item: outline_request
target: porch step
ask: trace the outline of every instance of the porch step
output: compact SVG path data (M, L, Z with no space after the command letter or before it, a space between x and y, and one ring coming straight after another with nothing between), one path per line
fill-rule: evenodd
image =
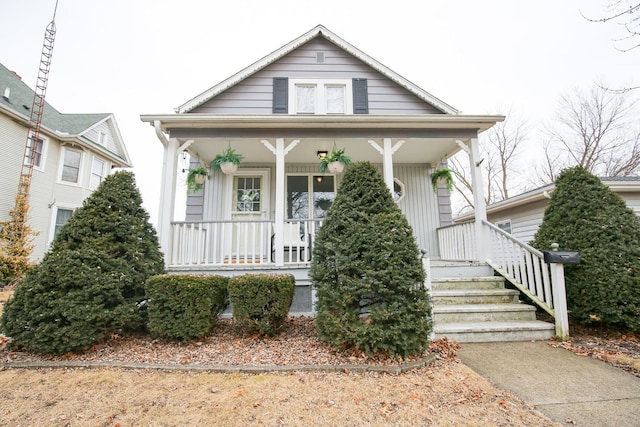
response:
M436 268L437 274L432 271L432 310L434 322L434 338L447 337L462 343L467 342L520 341L550 339L555 332L555 325L536 320L535 306L519 303L519 291L506 288L504 278L493 275L493 270L486 265L469 263L446 263L438 262Z
M535 307L525 304L470 304L468 305L437 305L433 307L433 317L436 324L442 324L456 322L478 322L501 321L536 321Z
M544 340L550 339L554 335L555 328L553 324L540 321L514 321L508 322L491 321L487 322L467 322L435 323L435 339L446 337L459 342L492 342L515 341Z
M441 290L467 289L504 289L504 277L490 276L488 277L465 277L443 278L432 278L432 289L440 291Z
M434 290L431 293L433 305L438 305L453 304L457 305L470 304L518 304L519 292L515 290L506 289L456 289Z

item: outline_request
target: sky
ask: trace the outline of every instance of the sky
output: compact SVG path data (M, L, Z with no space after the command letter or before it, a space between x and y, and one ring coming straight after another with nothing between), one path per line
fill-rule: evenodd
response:
M152 223L156 223L159 204L162 147L150 125L140 122L140 114L173 113L178 106L320 24L423 89L466 114L503 114L508 112L525 120L533 130L526 143L530 158L534 160L542 145L534 130L554 117L559 97L575 88L588 90L597 79L613 87L640 84L640 51L623 53L615 49L617 39L625 34L615 23L591 23L582 16L602 16L607 0L542 0L534 1L494 0L427 0L382 2L343 0L235 0L231 1L189 0L59 0L55 20L57 30L46 100L62 113L113 113L134 165L133 171ZM31 88L35 86L45 30L53 15L56 0L0 0L0 62L20 75ZM184 208L176 209L176 219L181 219ZM184 186L179 186L177 192L184 193Z

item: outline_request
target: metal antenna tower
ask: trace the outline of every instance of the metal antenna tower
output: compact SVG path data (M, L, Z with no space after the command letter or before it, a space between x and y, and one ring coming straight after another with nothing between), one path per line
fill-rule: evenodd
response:
M40 136L41 124L45 106L45 98L56 31L55 18L58 4L58 0L56 0L52 21L48 24L45 33L37 81L29 121L23 161L21 171L18 189L18 196L29 197L30 187L36 155L38 153L37 146Z

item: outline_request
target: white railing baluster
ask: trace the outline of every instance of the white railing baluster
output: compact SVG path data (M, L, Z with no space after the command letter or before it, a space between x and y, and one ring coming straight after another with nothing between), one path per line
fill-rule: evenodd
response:
M556 335L561 339L566 339L568 335L568 325L564 284L563 269L545 263L542 252L525 243L519 241L509 234L487 221L483 221L484 226L489 228L489 247L493 250L492 259L487 261L493 268L532 300L556 319ZM481 260L476 252L474 221L450 226L442 227L437 230L441 259L455 261ZM554 267L553 274L549 271Z

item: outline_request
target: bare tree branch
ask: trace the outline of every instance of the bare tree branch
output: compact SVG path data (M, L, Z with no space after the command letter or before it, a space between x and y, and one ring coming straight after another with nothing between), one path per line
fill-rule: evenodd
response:
M480 135L479 145L483 171L482 171L485 188L482 190L485 201L488 204L507 198L514 188L512 178L516 177L520 172L516 166L517 159L526 134L527 129L524 122L507 114L507 118L504 122L498 123L487 131ZM461 152L449 160L449 166L455 174L456 188L463 198L465 205L461 210L474 207L472 191L472 185L468 162L468 154Z
M561 97L558 110L554 121L546 127L548 139L544 147L545 162L539 172L539 177L551 183L561 170L567 167L578 165L597 175L615 176L632 175L640 172L640 147L636 116L636 101L629 98L628 92L616 93L603 89L603 85L597 84L587 93L576 90Z
M614 40L615 43L628 42L632 43L623 47L614 46L614 48L622 52L627 52L637 48L640 46L638 39L640 35L640 4L635 0L609 0L605 8L604 16L597 18L587 17L581 10L580 13L583 18L591 22L598 23L603 23L614 22L625 29L626 33L625 36Z

